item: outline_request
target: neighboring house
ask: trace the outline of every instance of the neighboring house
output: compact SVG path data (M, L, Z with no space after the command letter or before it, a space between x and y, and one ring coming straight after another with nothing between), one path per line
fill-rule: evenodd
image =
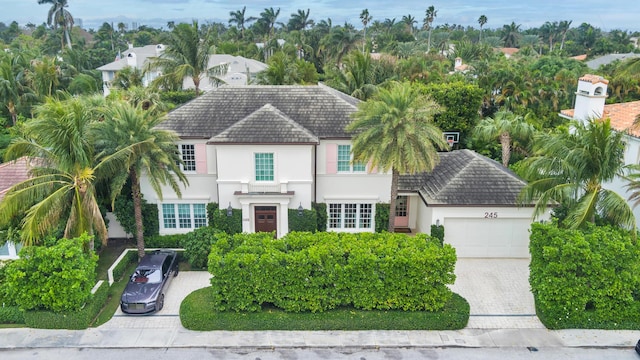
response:
M515 55L521 49L516 48L512 48L505 47L501 48L498 48L498 50L504 54L507 59L508 59Z
M640 57L640 54L632 53L627 53L625 54L610 54L602 56L586 62L586 65L591 69L597 69L601 66L606 65L618 60L622 61L633 58Z
M314 86L226 86L215 89L169 113L166 121L159 127L175 131L179 136L178 148L184 161L183 169L190 182L179 199L169 188L163 189L163 200L159 199L146 179L142 178L142 189L145 199L158 205L161 234L184 233L207 224L206 203L217 202L221 209L232 208L242 210L242 228L244 232L275 231L278 238L289 232L288 210L310 209L313 202L327 204L327 230L343 232L375 232L376 203L389 203L391 174L379 172L370 166L351 162L351 135L344 130L357 108L358 100L321 84ZM525 183L500 165L470 150L442 153L442 161L433 173L402 177L397 226L405 231L430 233L431 224L445 224L445 241L458 247L460 256L494 256L527 257L528 231L532 218L532 207L516 208L516 195Z
M116 73L126 67L132 67L143 71L145 66L150 58L160 56L164 51L166 46L162 44L150 45L142 47L134 47L129 44L129 48L117 56L115 61L97 68L102 72L104 96L106 96L110 93L110 89ZM246 85L251 83L255 78L257 73L266 69L267 65L255 60L242 57L222 54L212 54L209 59L209 68L217 65L226 64L227 67L225 73L218 77L226 84L233 85ZM143 78L143 86L147 86L162 73L160 69L146 72ZM208 78L204 77L201 82L200 89L206 91L216 87L216 84L211 84ZM188 89L194 89L192 78L186 77L183 83L183 88Z
M455 57L454 67L454 71L450 72L450 74L452 74L458 72L466 73L467 72L471 69L470 65L466 64L463 63L463 59L459 57L457 57L456 59Z
M17 160L1 164L0 165L0 200L1 202L9 189L16 184L29 179L30 163L26 156ZM8 242L3 245L5 246L0 246L0 260L13 259L17 258L17 255L22 245Z
M636 164L640 163L640 128L633 127L634 122L640 115L640 101L636 101L604 105L607 94L607 89L609 81L601 76L595 75L587 74L579 78L574 109L561 110L560 116L567 119L574 119L580 121L584 121L595 118L598 119L610 118L611 126L616 130L625 133L626 146L624 158L625 164ZM627 199L630 194L622 181L617 180L606 186ZM634 213L638 226L640 226L640 208L635 208Z

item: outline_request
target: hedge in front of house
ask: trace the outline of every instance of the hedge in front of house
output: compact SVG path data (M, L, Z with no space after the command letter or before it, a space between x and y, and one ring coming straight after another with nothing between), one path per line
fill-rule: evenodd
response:
M27 326L31 328L54 329L68 329L75 330L86 329L96 317L106 302L109 292L109 283L105 281L85 304L82 308L76 311L71 311L57 312L42 310L29 310L24 313L24 321Z
M390 205L387 203L377 203L375 213L375 232L379 233L388 231L389 225L389 211Z
M182 243L184 250L184 256L191 266L192 269L205 269L207 264L207 260L212 244L215 239L215 234L219 231L207 226L196 229L185 235L184 239Z
M533 223L530 241L531 262L530 269L530 283L535 299L539 318L547 328L554 329L567 328L636 329L640 327L640 248L630 232L609 226L590 226L585 230L571 230L558 228L555 223L547 224Z
M25 324L24 314L19 308L18 306L0 306L0 324Z
M116 281L122 278L129 264L137 261L138 257L137 251L128 251L123 259L117 264L113 270L113 277Z
M288 209L289 232L300 231L317 232L317 216L315 210L308 210L304 209L301 214L297 209Z
M214 275L211 280L215 310L256 311L261 309L262 304L269 303L289 312L311 311L316 312L346 306L367 310L371 309L417 311L423 310L434 311L442 308L453 295L446 285L454 283L455 251L450 245L440 246L439 242L424 233L409 238L406 234L374 233L360 233L356 234L327 232L314 233L291 232L281 239L275 239L269 234L238 234L231 236L220 232L209 256L209 272Z
M226 209L220 209L218 203L207 203L207 215L209 226L217 230L223 231L229 234L242 233L242 209L232 209L232 213L229 217Z
M157 235L149 237L145 237L145 248L183 248L183 242L187 234L172 234L170 235Z

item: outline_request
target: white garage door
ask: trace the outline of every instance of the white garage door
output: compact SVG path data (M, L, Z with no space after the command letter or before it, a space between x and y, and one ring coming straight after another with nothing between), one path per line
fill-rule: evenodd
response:
M454 218L445 218L444 224L445 228L445 243L451 244L455 248L458 257L502 257L525 258L530 256L528 251L530 219L510 219L506 218L500 219Z

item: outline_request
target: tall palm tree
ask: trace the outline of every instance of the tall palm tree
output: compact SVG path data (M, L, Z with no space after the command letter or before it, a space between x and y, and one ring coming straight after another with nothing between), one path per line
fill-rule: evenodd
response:
M375 93L377 89L375 85L375 67L369 54L363 54L357 51L352 51L345 59L344 64L344 68L335 68L328 72L327 83L334 88L345 93L364 101L371 97Z
M493 118L489 117L483 119L476 127L474 131L477 136L481 139L487 141L495 139L499 139L502 149L502 162L503 166L508 167L511 154L511 149L514 138L526 140L531 139L534 133L534 127L526 122L525 118L519 115L516 115L509 111L502 110L497 112Z
M595 222L597 216L614 225L629 228L635 228L635 219L632 211L626 200L614 191L604 188L603 184L611 182L617 178L624 180L627 173L633 167L624 163L624 133L615 131L611 126L609 119L601 120L595 119L585 122L574 122L570 131L539 134L534 142L534 155L523 162L523 177L530 182L522 191L521 200L525 202L536 201L534 213L537 217L544 212L548 204L555 202L565 206L568 210L567 216L562 223L569 228L577 228L588 222Z
M209 68L208 65L209 57L213 50L214 46L214 41L209 29L202 37L200 36L198 22L194 20L191 25L183 23L176 25L168 40L166 50L158 57L152 57L146 66L145 71L156 69L162 69L163 74L154 80L155 84L161 84L167 81L179 84L181 85L184 78L188 76L192 79L195 88L196 94L199 94L201 80L206 76L211 82L224 82L218 77L225 73L227 68L224 64Z
M6 160L13 160L25 156L37 160L31 174L31 178L12 187L0 204L0 223L5 223L18 214L26 213L22 226L21 238L25 245L30 245L40 242L44 236L66 219L64 237L69 238L76 237L87 231L92 236L96 231L104 246L107 240L107 230L96 200L95 183L102 179L108 179L122 169L127 156L131 149L126 147L108 156L95 151L94 143L100 135L96 131L97 117L98 111L81 98L73 98L58 100L49 98L46 103L37 108L37 117L26 124L24 130L24 136L16 138L10 145L5 154Z
M431 171L439 161L438 150L443 150L449 147L441 131L433 122L433 117L441 111L439 105L422 93L408 82L393 82L389 88L380 88L376 95L368 101L360 103L357 110L353 115L354 120L345 130L355 133L352 150L354 162L368 163L384 172L391 170L392 174L389 222L388 231L393 232L395 228L395 205L398 192L399 174L412 174Z
M423 27L428 30L428 39L427 52L429 52L431 47L431 38L432 24L435 19L437 16L437 11L433 5L431 5L426 9L425 13L425 17L423 21Z
M275 25L277 23L277 19L280 13L280 8L275 10L271 7L269 8L265 8L263 12L260 13L260 18L257 20L260 22L266 27L267 33L267 40L270 40L272 35L274 31Z
M553 47L554 41L558 35L558 31L559 25L557 21L552 22L548 21L541 26L541 31L543 35L543 36L547 38L549 43L549 52L553 52Z
M362 52L364 53L367 40L366 33L368 23L372 20L372 16L370 16L368 9L363 9L360 15L360 19L363 25L364 37L363 48Z
M566 21L568 20L564 20L559 22L558 27L558 31L560 32L561 38L561 43L560 50L563 50L564 44L566 39L566 35L570 28L571 23L572 25L572 20Z
M246 6L244 6L242 10L232 11L231 10L230 15L229 24L235 23L237 27L241 33L241 38L244 39L245 24L258 19L255 17L246 17L245 12L246 14Z
M61 72L60 66L56 57L43 56L39 59L35 59L31 61L30 71L26 74L25 78L36 95L40 98L47 96L51 96L60 84Z
M38 0L38 4L51 4L51 8L49 10L47 20L47 24L54 27L55 30L60 26L63 32L62 43L62 49L64 49L65 44L65 40L68 48L71 49L72 47L70 36L70 32L74 24L74 19L70 12L66 9L68 6L68 0Z
M287 27L289 31L302 31L307 29L308 27L313 26L314 22L312 19L309 19L310 9L305 12L304 10L298 9L296 13L292 13L288 23Z
M11 119L12 125L16 125L18 114L18 108L22 102L28 98L30 90L26 85L25 74L28 66L24 57L20 54L0 54L0 102L6 107Z
M401 22L404 23L410 34L413 34L414 32L415 24L417 24L417 20L410 14L406 15L403 15L402 20Z
M119 101L109 107L105 115L105 120L100 123L99 129L102 135L98 145L109 153L116 153L124 148L131 148L125 165L119 176L114 177L112 188L112 200L113 202L129 178L131 185L131 195L133 200L136 229L136 236L139 259L145 256L144 234L142 216L142 197L140 187L140 178L143 173L160 199L162 199L162 186L168 185L180 198L181 192L179 184L188 185L188 180L181 170L179 165L181 161L175 149L175 144L179 137L173 132L156 128L164 119L160 114L144 110L141 106L137 107L127 102Z
M478 21L480 28L480 42L482 42L482 37L483 27L488 21L487 17L485 15L481 15L478 19Z
M342 63L342 58L353 49L355 48L358 42L361 38L361 34L355 31L346 22L344 26L340 26L334 27L329 35L329 40L333 49L337 55L336 62L339 68Z

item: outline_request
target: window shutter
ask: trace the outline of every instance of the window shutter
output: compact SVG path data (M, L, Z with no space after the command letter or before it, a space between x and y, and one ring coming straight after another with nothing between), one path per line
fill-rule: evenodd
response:
M368 172L372 174L373 174L377 173L378 169L377 167L372 166L372 164L370 161L367 165Z
M336 174L337 172L337 144L326 144L326 173L329 174Z
M195 144L195 149L196 173L199 174L207 174L208 172L207 166L206 151L206 144Z

